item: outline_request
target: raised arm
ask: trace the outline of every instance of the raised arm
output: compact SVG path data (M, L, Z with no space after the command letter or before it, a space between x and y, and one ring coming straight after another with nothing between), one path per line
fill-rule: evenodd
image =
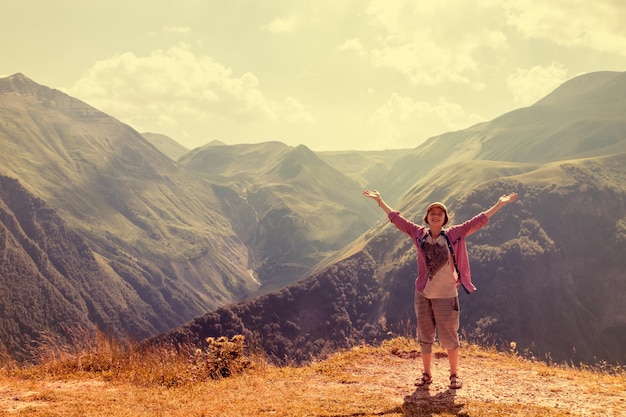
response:
M489 209L484 212L487 217L490 218L503 207L508 204L516 201L518 196L514 191L512 194L506 195L501 196L496 204Z
M376 201L380 207L384 210L386 214L388 214L394 211L393 209L386 204L380 195L380 193L376 190L371 191L367 189L363 191L363 195Z

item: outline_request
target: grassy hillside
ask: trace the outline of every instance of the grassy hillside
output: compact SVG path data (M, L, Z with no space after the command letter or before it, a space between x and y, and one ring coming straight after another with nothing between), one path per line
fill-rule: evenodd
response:
M145 132L141 135L153 145L160 151L165 155L174 161L176 161L189 152L190 150L185 147L172 139L165 135L155 133Z
M514 191L520 194L519 200L496 215L485 228L468 238L473 280L479 291L469 296L461 293L461 326L468 339L507 346L510 340L540 356L551 355L557 361L596 363L603 360L621 363L626 362L626 324L623 320L623 305L618 296L626 290L622 271L626 269L626 261L621 254L626 250L624 219L626 215L626 155L544 164L502 164L490 161L468 162L455 171L441 168L412 189L398 207L407 218L420 222L428 201L446 200L455 222L461 222L494 205L500 195ZM415 248L410 239L390 224L381 211L380 220L370 231L326 260L312 276L275 293L218 309L167 333L162 337L199 343L206 337L242 333L252 340L258 340L268 354L282 359L300 361L341 348L384 338L388 330L398 331L414 326L413 296L416 273ZM429 182L429 178L445 178L445 188Z
M305 146L291 147L279 142L227 146L212 143L195 149L180 159L181 165L209 183L221 199L223 212L230 220L239 237L250 249L249 269L254 270L262 285L258 293L266 293L281 288L306 276L309 269L330 253L342 247L354 239L368 227L368 222L375 218L376 210L358 195L349 191L359 189L359 183L330 165Z
M0 206L5 206L6 230L0 257L14 256L20 260L3 267L1 279L3 293L1 339L13 357L24 357L24 351L50 333L65 339L65 323L84 324L92 329L96 326L116 334L144 338L167 330L219 305L243 298L259 286L247 269L248 250L235 234L227 218L219 210L219 200L204 182L187 172L145 140L138 132L81 101L34 82L20 73L0 80L0 174L7 185L13 181L19 185L2 189Z
M180 167L150 144L136 131L81 101L36 83L20 74L0 80L0 145L7 151L0 153L0 174L17 179L32 195L42 199L55 210L68 226L80 234L105 264L111 286L131 286L148 309L159 309L161 314L177 317L182 321L223 303L238 299L257 287L246 268L247 248L238 240L228 220L217 208L219 200L206 184Z
M361 187L365 187L369 184L374 182L388 172L398 159L407 153L408 149L393 149L395 150L371 151L330 151L318 152L319 157L327 162L341 172L347 175L357 181Z
M0 280L0 350L4 356L27 360L32 358L41 340L46 337L55 337L59 343L71 343L67 329L78 327L92 331L97 326L118 337L132 333L137 337L147 337L163 328L175 325L176 320L159 318L156 313L167 306L155 302L152 309L147 308L138 295L125 285L119 285L109 282L111 275L101 257L91 251L86 241L68 226L58 214L42 200L35 197L22 187L17 180L0 175L0 239L1 243Z
M112 417L154 416L183 417L220 416L254 417L268 415L289 417L374 416L434 417L463 416L483 417L496 415L517 416L618 416L626 414L626 376L622 368L579 369L525 359L512 345L507 352L463 344L460 357L464 388L454 391L447 388L447 357L442 350L435 348L433 366L434 383L428 388L416 388L413 384L420 374L420 360L417 345L409 339L397 337L377 347L364 345L337 353L326 359L298 367L290 366L276 367L259 355L251 354L237 342L220 342L219 351L231 355L220 355L217 351L175 352L164 346L139 354L104 339L87 349L70 354L53 356L36 368L15 369L5 366L0 372L0 413L17 416ZM213 374L220 356L231 372L228 377Z
M573 160L537 166L526 164L506 167L489 162L470 163L453 172L447 170L447 187L428 187L427 182L414 188L399 207L408 218L420 220L428 200L447 201L456 222L462 222L492 205L500 195L515 190L520 196L518 202L499 212L486 227L468 239L473 281L479 290L470 296L461 295L462 329L483 338L487 333L494 343L506 343L511 340L538 353L551 353L560 360L592 362L603 360L625 362L626 322L622 319L624 308L615 295L626 290L623 272L626 264L622 255L626 249L623 220L626 215L626 154L618 154L602 158ZM416 275L414 248L407 237L385 223L368 234L370 240L366 248L380 266L377 272L393 285L401 286L387 312L398 319L411 317L411 311L397 306L412 306L411 278ZM441 170L432 175L444 175ZM472 184L470 178L479 179Z
M4 316L15 318L0 329L12 337L12 346L27 345L65 322L115 323L124 331L139 337L175 328L163 336L202 343L207 336L244 334L283 362L300 361L365 342L381 341L389 332L413 327L412 295L416 264L412 242L390 225L378 207L360 194L363 186L380 189L387 202L418 223L428 202L443 200L460 222L491 206L501 194L517 190L521 200L499 213L486 228L468 239L474 279L479 291L462 302L462 329L467 338L506 346L514 340L521 349L574 362L626 361L626 322L620 295L625 289L626 211L626 121L624 117L626 73L598 73L576 77L533 106L517 110L471 128L434 137L415 149L397 151L329 153L320 156L304 146L291 147L277 142L229 146L215 142L185 153L176 162L165 154L184 151L165 139L159 150L135 130L80 101L18 75L0 80L0 156L0 174L24 188L2 195L3 225L3 259L19 259L3 268L4 309L22 308ZM51 320L44 318L44 306L61 306ZM22 280L31 291L19 292ZM24 321L41 327L20 327Z
M492 120L459 131L449 132L433 137L415 149L409 150L384 174L370 182L369 188L382 188L382 183L390 202L400 201L407 191L423 182L425 177L442 168L451 171L456 171L471 161L491 161L503 163L537 164L607 155L626 153L626 121L624 110L626 106L626 72L602 72L582 75L566 82L552 93L532 106L511 111ZM432 177L427 180L445 184Z
M511 341L539 356L550 355L559 361L596 363L603 360L621 363L626 362L624 309L615 296L626 290L624 257L619 254L626 250L623 221L626 215L626 137L621 132L625 124L621 95L606 92L606 83L616 82L623 92L624 73L603 74L574 106L566 100L571 94L558 91L549 102L516 111L490 122L434 138L418 148L404 152L370 187L379 189L388 203L419 224L430 201L446 201L455 222L461 222L492 206L500 195L516 191L521 196L517 203L497 214L485 228L468 239L474 282L480 290L468 298L461 294L462 331L472 340L485 341L506 346ZM202 342L204 337L242 333L261 344L268 354L282 359L299 361L343 347L384 338L386 331L412 327L414 323L413 284L416 274L415 249L409 238L396 230L380 210L372 228L319 263L309 278L268 296L220 308L162 336L184 341ZM608 126L618 126L601 146L596 146L599 119ZM585 106L585 102L606 101L600 114ZM351 175L359 176L358 163L349 157ZM566 128L570 141L561 133ZM520 159L520 147L526 154Z
M0 81L0 176L19 184L1 194L0 203L6 205L6 237L0 258L19 257L20 263L6 266L0 279L6 301L0 338L15 357L24 355L20 348L37 342L46 331L62 335L61 324L71 321L141 338L157 335L214 308L282 287L303 277L313 265L363 232L376 211L359 197L344 191L359 185L303 147L293 148L277 142L248 146L225 146L216 142L188 153L163 136L148 134L154 145L135 130L79 100L17 74ZM55 229L39 224L38 204L53 212L59 225L74 234L84 256L80 260L71 246L63 252ZM40 313L53 306L50 317L63 316L59 319L42 320ZM33 305L37 314L21 314L20 305ZM45 258L64 263L64 267L49 268ZM43 291L22 292L16 282L24 288L47 288ZM174 162L175 155L191 155L182 163ZM59 303L57 291L72 293ZM23 240L17 236L20 227L26 229ZM84 275L70 272L85 269ZM59 252L68 254L61 262Z

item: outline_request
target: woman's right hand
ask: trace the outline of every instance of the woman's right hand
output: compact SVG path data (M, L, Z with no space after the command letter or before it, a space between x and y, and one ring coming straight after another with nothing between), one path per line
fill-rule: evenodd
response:
M379 202L381 198L380 193L376 190L371 191L367 189L366 188L363 192L363 195L366 197L371 198Z

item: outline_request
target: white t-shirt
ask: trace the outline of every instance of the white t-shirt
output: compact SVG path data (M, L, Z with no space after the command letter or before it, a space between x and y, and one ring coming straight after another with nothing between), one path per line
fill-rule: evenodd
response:
M429 278L423 293L425 297L430 299L439 298L450 298L458 296L457 283L457 277L445 237L440 234L435 240L429 235L426 239L423 246L429 271Z

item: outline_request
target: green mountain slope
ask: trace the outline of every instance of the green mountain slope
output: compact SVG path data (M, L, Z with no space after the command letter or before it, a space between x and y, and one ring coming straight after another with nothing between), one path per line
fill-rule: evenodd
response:
M215 209L219 200L210 187L165 156L131 128L81 102L62 93L37 84L19 74L0 80L0 174L16 179L33 195L44 200L102 261L108 290L99 295L120 306L115 293L129 291L136 297L136 309L147 312L136 319L149 324L137 327L130 321L122 321L123 330L129 334L146 335L165 330L224 303L239 299L258 287L246 267L247 249L233 231L227 218ZM23 281L33 280L33 275L24 274ZM77 277L64 277L71 281Z
M404 149L392 149L394 150L372 151L332 151L318 152L318 156L340 171L356 181L363 187L375 181L389 171L398 159L405 155L410 150Z
M354 239L368 227L368 222L376 217L376 210L351 191L359 188L359 184L325 162L305 146L291 147L278 142L231 146L211 144L193 150L180 160L180 164L207 181L214 184L215 193L223 200L223 213L227 215L242 241L248 246L253 257L249 265L255 272L262 284L262 293L281 287L305 276L308 270L328 254L339 249Z
M216 142L182 155L180 164L171 158L182 151L165 138L147 134L151 142L128 126L76 99L34 82L20 73L0 80L0 145L5 152L0 153L0 174L17 181L34 198L41 199L59 216L65 226L80 237L101 265L100 276L108 290L98 294L101 304L110 304L110 320L117 322L117 310L125 310L126 298L132 296L136 320L120 320L115 332L140 337L157 334L222 305L280 288L305 276L308 270L328 254L349 242L365 230L377 212L359 197L346 191L359 185L326 163L304 146L294 148L278 143L228 147ZM60 273L65 283L79 291L79 277ZM19 277L25 284L37 279L37 268ZM106 322L107 317L87 316L91 324ZM26 293L24 302L39 305L47 303L47 299L30 300ZM85 322L83 317L74 319L77 324ZM30 210L22 215L36 217ZM87 302L79 296L77 303Z
M110 271L103 258L93 252L82 237L70 229L51 207L25 190L16 179L0 176L0 233L2 260L0 264L0 327L2 331L1 346L3 354L17 358L37 357L38 344L43 340L53 340L61 346L73 340L76 332L93 330L94 324L108 333L120 337L147 337L159 330L157 323L161 320L167 325L173 326L177 323L169 317L159 318L154 310L141 301L139 296L128 285L119 285L121 278Z
M189 152L187 148L165 135L155 133L145 132L141 134L145 139L153 145L166 156L175 161L176 161Z
M513 177L520 185L525 198L509 215L497 218L490 227L499 239L494 242L483 233L473 237L474 272L482 278L481 291L476 293L477 297L467 297L466 322L475 324L474 331L479 327L477 323L491 323L481 330L497 340L519 341L522 346L542 354L551 354L559 360L594 362L598 360L626 363L626 317L620 295L626 288L624 251L626 247L626 189L626 153L602 157L552 163L536 171ZM476 196L489 191L485 185L474 192ZM518 220L518 229L511 229Z
M214 142L183 154L175 161L171 152L158 147L130 127L65 94L37 84L20 74L0 80L0 170L5 190L0 199L2 218L2 275L5 348L19 350L49 333L69 341L65 325L102 326L116 333L144 337L163 333L163 337L202 342L204 337L243 333L279 359L305 360L352 344L384 339L389 332L404 333L413 326L413 281L416 274L415 249L408 238L389 224L377 205L361 196L362 187L378 188L390 204L418 223L429 201L446 201L456 221L463 221L493 204L501 194L516 190L521 199L498 214L487 227L468 239L473 276L479 291L461 300L463 335L473 340L507 343L561 360L584 361L607 360L625 362L626 313L617 296L625 289L626 199L624 171L626 150L625 73L596 73L574 78L531 107L515 110L489 122L435 137L415 149L384 152L315 153L304 146L292 147L276 142L230 146ZM31 318L16 306L36 306ZM43 305L53 308L49 318L44 317Z
M449 169L454 170L454 165L465 161L484 160L523 163L542 163L626 152L626 145L623 139L626 134L626 128L624 123L626 102L623 92L626 88L626 73L603 72L583 75L572 79L532 106L511 111L491 121L479 124L460 131L446 133L432 138L413 150L407 151L388 172L370 183L373 188L383 183L390 201L396 201L411 187L420 181L434 169L450 165Z
M626 258L621 254L626 253L626 152L625 73L600 73L595 81L593 73L571 81L575 86L582 82L589 86L580 100L570 102L571 93L556 93L547 101L507 114L493 121L436 137L398 159L393 167L368 186L379 189L387 201L411 219L421 223L425 206L433 200L444 200L459 223L491 206L502 194L517 190L520 200L496 215L489 225L468 239L474 281L479 290L470 296L461 295L462 331L464 338L506 344L514 340L519 348L560 361L591 362L602 360L626 363L626 311L618 296L626 289ZM311 277L277 293L220 309L198 318L162 337L200 342L209 335L244 333L277 357L298 360L358 342L380 340L390 331L405 332L414 324L412 301L416 272L415 250L409 238L387 222L382 212L371 229L320 263ZM571 91L567 83L560 91Z

